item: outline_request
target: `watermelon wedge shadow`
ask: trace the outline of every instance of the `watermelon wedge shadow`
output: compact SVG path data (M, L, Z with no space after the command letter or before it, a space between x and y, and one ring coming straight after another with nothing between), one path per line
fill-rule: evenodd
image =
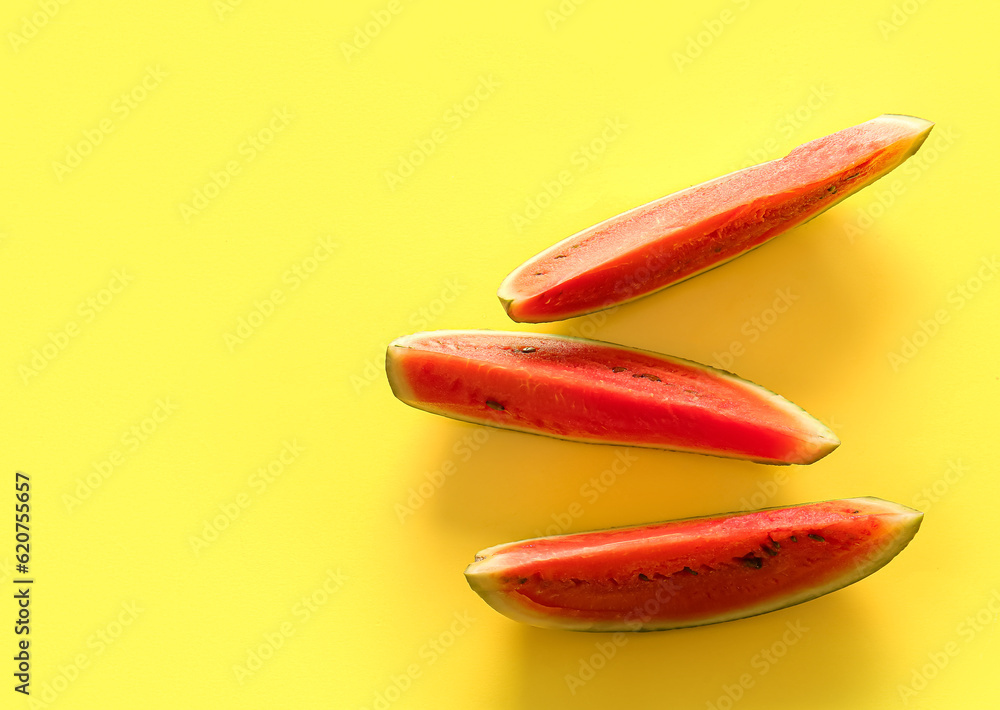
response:
M818 215L899 166L919 148L934 125L930 122L913 116L886 115L799 146L783 158L740 170L649 202L576 233L529 259L506 277L496 293L510 318L519 322L550 322L586 314L638 299L726 263Z
M387 347L386 372L394 395L409 406L464 421L580 442L645 447L714 455L772 464L809 464L832 452L841 442L829 428L783 397L725 371L678 358L608 343L568 337L527 333L467 330L419 333L397 339Z
M923 513L879 498L866 497L831 501L599 531L538 538L495 546L479 552L464 573L469 584L492 608L511 619L542 628L602 632L667 630L719 623L759 615L812 600L863 579L887 564L909 543L919 529Z

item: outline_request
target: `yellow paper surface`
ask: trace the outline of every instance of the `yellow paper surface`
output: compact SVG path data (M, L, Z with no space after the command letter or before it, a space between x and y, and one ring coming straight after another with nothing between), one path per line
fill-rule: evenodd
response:
M307 3L213 0L167 4L14 0L3 8L0 210L0 511L0 707L21 708L797 708L993 708L997 687L1000 556L994 543L1000 284L995 225L998 9L969 1L618 3L574 0L488 4L414 1ZM468 588L461 572L479 548L531 536L866 494L891 499L927 513L917 538L891 565L847 590L777 613L712 627L621 638L530 629L496 614ZM479 327L583 335L724 366L806 408L842 436L842 447L814 466L783 468L685 454L576 444L459 423L408 408L393 398L382 370L386 343L414 330ZM921 151L897 171L806 225L724 267L616 311L538 327L510 323L494 296L501 279L523 260L565 236L633 206L753 163L883 113L915 114L937 124ZM30 585L17 584L14 519L16 471L30 477ZM16 693L18 640L30 640L30 697ZM17 634L18 590L28 586L30 634Z

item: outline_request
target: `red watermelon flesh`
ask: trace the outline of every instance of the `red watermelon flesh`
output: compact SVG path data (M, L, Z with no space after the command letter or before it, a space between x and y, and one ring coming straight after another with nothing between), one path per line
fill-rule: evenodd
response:
M753 460L768 463L811 463L832 451L840 442L826 426L780 396L729 373L686 360L607 343L553 335L468 330L421 333L400 338L388 346L386 363L388 378L395 395L410 406L461 420L578 441L669 449Z
M585 631L648 631L703 625L757 615L807 601L856 582L887 564L916 535L923 513L879 498L855 498L592 532L533 539L501 545L481 551L465 572L469 584L491 607L515 620L543 627Z
M886 115L799 146L784 158L741 170L667 196L628 211L575 234L525 262L504 280L497 294L511 319L522 322L555 321L599 310L642 297L725 263L815 216L894 169L918 149L934 124L911 116Z

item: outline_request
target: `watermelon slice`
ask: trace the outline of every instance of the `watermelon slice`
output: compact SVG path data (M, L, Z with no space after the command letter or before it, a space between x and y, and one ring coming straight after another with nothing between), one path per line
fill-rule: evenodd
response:
M884 566L909 543L921 524L923 513L888 501L869 497L823 502L625 528L540 538L495 546L479 552L465 573L470 586L494 609L515 620L542 627L582 631L652 631L711 624L761 614L804 602L854 583Z
M497 294L511 319L521 322L544 322L565 319L610 307L650 294L732 260L783 232L814 217L897 167L919 148L934 124L911 116L885 115L800 146L782 159L756 165L686 189L628 211L582 231L545 250L516 269L502 283Z
M387 347L386 372L395 396L412 407L466 421L578 441L669 449L745 459L774 464L812 463L830 452L841 443L827 427L780 396L729 373L689 361L617 345L562 336L469 330L420 333L397 339Z

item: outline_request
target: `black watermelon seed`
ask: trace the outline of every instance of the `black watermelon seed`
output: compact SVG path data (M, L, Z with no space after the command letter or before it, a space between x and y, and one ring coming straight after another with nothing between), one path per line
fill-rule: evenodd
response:
M487 406L497 411L505 411L504 406L492 400L487 400L486 403Z
M762 544L761 547L764 552L770 556L774 556L778 554L777 551L765 544Z
M626 371L626 367L612 367L612 372L618 373Z
M696 576L699 574L698 573L689 567L686 566L683 570L691 574L692 575Z
M852 514L856 514L860 512L859 510L852 510L851 512Z
M528 581L527 578L519 578L519 584L524 584Z
M832 185L826 190L831 194L836 193L837 189L837 185Z
M558 259L566 258L566 255L558 255L553 258Z
M790 539L793 543L797 542L797 537L795 536L791 536Z
M744 565L749 568L756 569L761 569L763 565L763 559L752 555L746 557L740 558Z
M825 540L822 536L814 534L808 534L808 538L815 540L815 541L824 542Z
M531 353L536 352L536 348L531 346L521 347L521 352L524 353Z
M645 574L641 573L638 576L640 580L645 581L649 581L649 579Z

